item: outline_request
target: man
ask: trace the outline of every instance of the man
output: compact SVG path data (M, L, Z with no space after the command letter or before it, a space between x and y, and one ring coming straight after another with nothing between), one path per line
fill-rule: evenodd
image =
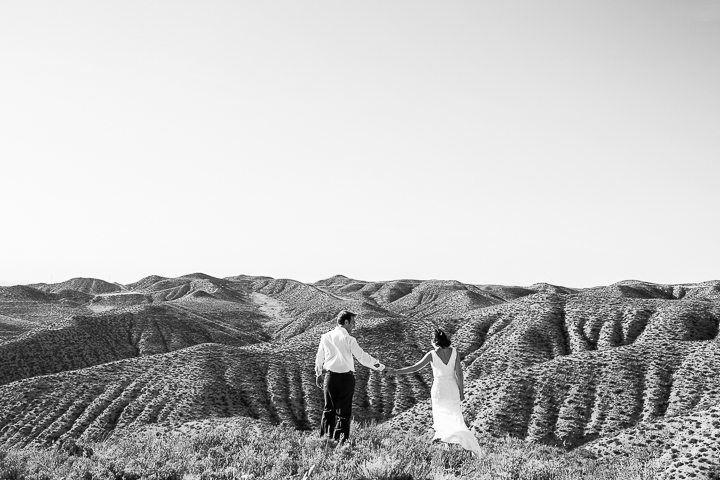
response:
M349 438L351 418L351 411L355 385L353 355L362 364L369 368L382 372L386 368L379 361L368 354L358 345L357 341L351 334L355 326L355 313L344 310L337 315L337 326L332 330L322 335L316 357L315 367L316 373L316 385L324 390L324 407L321 419L320 432L321 436L325 434L336 440L345 440ZM323 370L326 372L322 388L320 382Z

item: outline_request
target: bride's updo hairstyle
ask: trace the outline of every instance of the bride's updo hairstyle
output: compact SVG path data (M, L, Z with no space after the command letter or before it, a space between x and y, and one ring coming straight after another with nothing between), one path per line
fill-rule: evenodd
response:
M434 333L433 344L434 345L441 348L446 348L450 346L451 342L445 332L441 329L435 329Z

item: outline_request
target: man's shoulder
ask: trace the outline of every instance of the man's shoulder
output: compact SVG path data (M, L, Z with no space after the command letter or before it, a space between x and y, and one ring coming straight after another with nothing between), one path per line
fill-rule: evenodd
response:
M321 339L324 339L332 337L336 335L337 335L337 329L333 329L331 330L326 332L321 335Z

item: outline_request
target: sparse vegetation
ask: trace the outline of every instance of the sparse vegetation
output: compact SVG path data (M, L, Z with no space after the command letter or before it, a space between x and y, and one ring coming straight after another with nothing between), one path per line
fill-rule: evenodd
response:
M343 307L360 313L361 321L355 334L365 349L391 366L412 364L426 352L433 327L450 331L466 370L464 418L480 436L503 438L509 435L533 443L586 451L607 461L622 461L630 451L650 446L662 460L664 478L691 478L716 475L720 467L720 344L717 339L720 322L720 280L674 286L627 280L605 287L574 289L545 284L522 287L466 284L441 280L359 281L338 275L309 285L292 280L239 275L222 279L198 273L175 278L150 276L128 286L81 278L58 284L0 287L0 446L33 448L73 440L87 443L149 426L170 427L215 417L239 417L306 430L318 425L322 394L314 385L312 366L319 334L333 327L331 317ZM359 367L352 415L360 422L386 422L386 427L402 431L430 425L429 391L432 380L429 369L407 377L385 376Z
M0 479L152 479L159 480L260 479L375 480L474 479L573 480L581 478L637 480L655 478L659 462L644 452L610 462L510 438L481 440L482 456L476 457L458 447L428 443L428 436L393 430L382 425L355 425L350 443L338 446L331 445L314 433L301 432L284 425L272 426L239 419L227 423L203 422L173 430L157 429L121 436L78 448L53 447L45 449L0 449Z

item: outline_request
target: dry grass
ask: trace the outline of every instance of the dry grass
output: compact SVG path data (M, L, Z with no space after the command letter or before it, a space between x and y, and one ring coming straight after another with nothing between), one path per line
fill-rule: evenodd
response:
M481 442L482 456L475 457L457 447L445 448L443 444L428 445L427 436L409 434L374 425L354 426L352 440L345 445L333 447L315 434L300 432L285 426L269 426L246 421L234 421L227 424L199 424L190 429L165 431L160 430L110 439L73 452L68 448L0 450L0 479L126 479L283 479L294 478L338 480L481 479L567 480L580 478L637 480L655 478L659 462L645 455L638 455L611 462L600 461L548 447L537 446L515 439L496 439Z

